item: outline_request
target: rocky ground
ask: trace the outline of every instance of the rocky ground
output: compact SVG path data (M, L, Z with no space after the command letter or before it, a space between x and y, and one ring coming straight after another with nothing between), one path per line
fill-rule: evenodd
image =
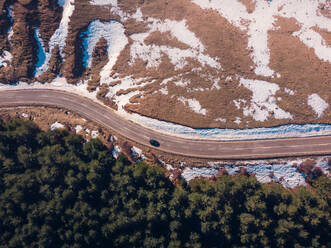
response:
M97 98L120 112L137 114L197 128L243 128L271 126L293 123L331 123L331 28L331 2L327 0L288 1L244 0L209 1L197 0L158 0L152 1L130 0L0 0L0 83L36 82L52 82L55 78L62 77L70 84L84 84L89 91L96 92Z

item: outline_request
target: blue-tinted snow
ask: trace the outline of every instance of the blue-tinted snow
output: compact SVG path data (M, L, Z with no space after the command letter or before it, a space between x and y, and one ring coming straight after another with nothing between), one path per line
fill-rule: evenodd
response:
M36 39L38 47L38 61L35 66L36 69L35 70L34 75L36 75L38 71L38 67L39 69L44 63L46 59L46 56L44 48L43 42L40 37L39 30L40 29L36 28L34 34L34 38Z
M101 38L105 38L107 42L108 49L108 54L111 54L111 52L114 52L109 49L117 42L118 37L121 32L122 25L115 21L104 22L104 23L99 20L95 20L89 24L88 30L82 34L84 51L83 54L83 65L86 67L91 67L93 50L97 43Z
M168 122L157 120L135 114L126 114L126 117L136 122L157 130L163 132L183 137L198 139L206 139L229 140L241 140L264 139L280 138L301 137L324 135L331 135L331 125L323 124L306 124L302 125L294 124L272 127L268 127L245 129L222 129L218 128L210 129L196 129Z
M305 175L299 172L297 167L294 167L292 162L284 163L256 162L251 164L242 166L234 164L235 165L228 165L210 164L210 167L187 167L183 170L182 177L188 182L196 178L204 177L209 178L218 174L219 169L223 168L231 175L235 175L239 173L241 168L245 168L249 174L254 174L257 180L262 183L268 183L275 182L279 183L285 187L289 188L293 188L299 186L306 186ZM325 174L328 174L327 170Z
M41 66L36 69L35 76L39 76L40 75L44 72L48 70L49 63L52 53L53 49L57 46L59 47L60 54L63 59L64 55L63 51L66 44L66 40L68 33L70 18L73 13L75 7L74 6L74 1L76 0L58 0L58 5L62 7L63 7L62 19L58 28L51 37L49 43L49 48L47 53L45 53L45 58L44 62ZM42 44L41 41L40 44Z

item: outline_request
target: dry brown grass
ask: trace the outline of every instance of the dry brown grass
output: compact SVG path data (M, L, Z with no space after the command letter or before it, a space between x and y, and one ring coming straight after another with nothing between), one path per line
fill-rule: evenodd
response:
M157 91L161 88L158 84L149 85L146 90L144 96L134 100L135 105L128 105L127 109L156 119L165 120L197 128L217 127L226 128L239 128L271 126L293 123L316 123L316 116L312 109L307 103L308 94L317 93L328 102L331 102L330 80L331 76L331 65L318 59L312 50L307 48L299 39L290 35L294 32L298 31L299 27L294 19L279 18L276 24L281 29L270 31L269 36L269 44L271 51L271 58L270 67L281 74L281 78L268 79L254 74L250 68L253 64L249 57L249 52L247 48L247 36L235 28L213 10L202 10L188 1L180 0L174 0L165 5L159 1L148 2L142 6L143 14L160 19L168 18L176 20L187 19L188 26L201 40L206 47L208 54L220 58L221 63L224 70L216 71L210 68L203 68L203 72L221 78L220 84L221 90L211 90L212 82L201 77L201 73L196 73L191 70L197 66L195 61L190 61L190 65L179 71L172 73L173 67L166 56L164 56L157 75L160 83L163 79L180 74L186 74L180 77L191 81L189 85L183 88L178 86L171 82L167 84L168 95L163 95ZM266 122L259 122L250 117L243 116L242 109L237 110L232 100L241 98L247 100L249 105L252 93L244 87L240 87L235 74L246 78L264 80L277 84L282 88L277 93L276 97L281 97L282 100L277 102L280 107L294 116L294 120L286 119L276 119L271 116ZM207 109L207 115L203 116L195 113L176 99L180 96L197 99L203 108ZM163 38L160 33L153 33L147 40L149 44L164 44L166 38L170 42L166 33ZM323 123L330 123L331 119L330 107L318 122ZM297 93L294 97L283 92L285 88L291 88ZM140 71L145 65L138 62L133 66ZM328 41L330 35L320 30L321 35ZM214 120L220 117L227 120L226 124ZM244 1L246 5L254 6L254 1ZM236 117L240 117L243 123L235 124ZM146 75L153 75L153 70L145 71ZM193 91L198 88L204 88L206 91ZM127 71L128 74L134 74L134 69ZM232 75L232 80L228 81L224 79ZM120 61L117 67L122 67Z
M241 2L245 5L248 13L252 13L255 9L256 5L256 0L238 0Z
M147 24L133 19L122 21L129 43L121 53L111 73L117 73L119 79L128 76L135 78L145 78L156 81L139 89L144 93L131 98L131 103L125 107L127 110L151 117L197 128L245 128L271 126L293 123L308 123L312 122L331 123L331 108L327 109L322 118L317 120L315 113L307 103L307 95L316 93L331 104L331 64L318 59L312 49L308 49L299 39L291 35L300 28L294 19L279 18L276 24L280 29L269 31L269 45L271 53L270 67L281 74L281 78L267 78L253 74L254 64L250 57L250 52L247 48L248 40L245 32L235 27L213 10L203 10L189 0L174 0L170 1L158 0L151 1L129 0L119 0L119 7L132 15L140 7L145 18L150 17L162 20L168 19L180 21L185 19L188 27L201 41L206 49L205 54L218 59L223 68L219 70L207 66L203 67L194 59L188 59L189 64L182 69L176 70L167 55L163 54L160 66L156 68L147 68L144 60L136 60L133 65L129 64L131 39L130 35L147 31ZM76 83L82 79L89 79L88 88L91 92L100 86L100 71L107 62L106 41L101 39L94 50L91 70L82 66L82 39L79 35L85 31L92 20L108 21L112 19L121 21L119 16L110 13L109 6L93 6L86 0L76 0L74 12L70 19L70 27L65 50L65 62L60 64L58 50L54 49L49 70L37 80L51 82L61 71L70 83ZM33 36L32 25L40 23L40 34L46 45L61 20L62 10L54 1L40 0L39 9L33 4L26 4L30 0L23 0L24 4L16 2L14 6L15 16L13 44L15 48L12 66L0 69L0 82L15 82L19 79L30 80L36 58L36 49L29 49L36 46ZM277 102L280 108L291 113L295 119L276 119L272 116L265 122L255 121L252 117L243 115L243 108L249 104L253 93L239 85L239 77L245 78L263 80L278 84L281 89L277 94L282 100ZM169 32L153 32L145 40L145 44L175 47L188 50L189 46L172 37ZM195 98L207 112L205 116L194 112L189 107L178 100L179 96L189 99ZM104 84L98 94L99 99L116 109L117 106L113 100L105 97L108 91ZM175 80L164 85L160 85L165 78L176 77L190 82L184 87L174 85ZM255 8L256 0L240 0L251 13ZM327 44L331 44L331 34L323 30L314 29L323 36ZM238 110L232 100L244 99L248 102ZM208 77L219 78L219 89L213 88L214 81ZM289 88L295 91L295 97L284 93L284 88ZM329 4L320 7L326 17L330 8ZM159 89L167 87L168 95L160 94ZM133 91L134 89L117 92L123 94ZM35 15L27 23L25 19L33 14ZM226 119L226 122L216 121L217 118ZM7 41L0 42L0 48L5 45ZM110 87L121 82L116 80ZM240 117L241 123L234 123ZM0 8L4 1L0 0ZM202 68L197 73L196 68Z

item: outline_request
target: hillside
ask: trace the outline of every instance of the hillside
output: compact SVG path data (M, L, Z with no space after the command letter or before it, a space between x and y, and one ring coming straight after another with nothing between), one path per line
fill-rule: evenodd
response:
M52 0L0 0L0 83L7 84L42 82L72 84L88 90L100 100L131 119L133 113L196 128L244 128L273 126L286 124L331 123L331 2L327 0L268 0L170 0Z

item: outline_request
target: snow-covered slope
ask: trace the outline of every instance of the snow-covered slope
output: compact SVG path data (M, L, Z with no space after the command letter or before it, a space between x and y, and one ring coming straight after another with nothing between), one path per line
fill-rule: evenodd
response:
M101 101L116 109L121 114L127 118L155 128L182 133L228 137L233 136L233 129L245 129L243 137L249 133L259 134L303 130L328 130L327 126L310 124L331 124L331 33L331 3L327 0L277 0L272 1L260 0L172 0L165 5L163 0L147 1L133 3L121 0L59 0L51 6L45 4L44 0L37 0L38 4L23 5L19 1L12 5L4 4L2 16L7 25L0 35L3 39L0 43L0 83L37 82L58 82L60 77L71 84L70 89L80 89L82 85ZM247 129L247 128L278 126L272 129ZM33 13L36 19L26 20ZM309 124L304 127L290 124ZM48 33L46 25L51 26ZM200 129L191 129L187 126Z

